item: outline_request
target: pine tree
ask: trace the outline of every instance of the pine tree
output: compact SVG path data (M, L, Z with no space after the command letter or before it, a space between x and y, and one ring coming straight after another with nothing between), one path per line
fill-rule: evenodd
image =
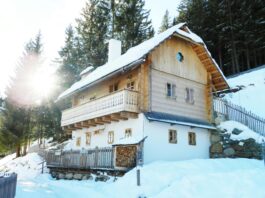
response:
M31 81L32 77L36 74L37 70L41 67L42 63L41 53L42 51L41 35L42 34L38 33L35 38L34 40L31 40L26 44L24 53L17 67L16 68L15 75L6 91L7 97L10 102L18 106L27 108L27 107L32 105L37 101L38 97L32 88Z
M40 66L41 62L40 55L42 51L41 35L42 34L38 33L34 40L30 40L25 47L25 51L22 58L20 63L17 67L16 71L16 75L11 80L10 86L7 88L6 95L3 120L0 136L4 136L9 137L9 145L16 148L16 152L17 158L22 154L21 147L24 146L24 150L23 153L25 154L28 142L32 135L31 124L31 116L32 108L36 101L36 97L32 91L31 81L30 80Z
M187 22L191 29L196 33L202 37L213 56L227 75L237 73L257 66L265 63L264 32L265 34L265 9L261 0L254 1L250 3L244 0L240 2L233 0L211 0L207 1L203 0L183 0L178 9L179 11L179 15L176 22Z
M60 58L59 62L60 66L57 72L57 76L59 76L60 80L61 88L65 89L69 87L75 82L80 79L80 75L79 77L80 72L84 69L84 64L82 58L81 48L79 42L79 41L73 28L70 24L66 29L65 33L66 37L65 40L65 44L63 48L59 51Z
M127 50L132 47L137 45L153 36L154 32L153 28L151 24L151 20L149 20L149 15L150 11L145 9L144 7L145 3L144 0L120 0L115 6L115 28L116 34L118 39L122 41L123 48L123 52Z
M80 43L80 52L82 52L83 68L91 65L95 67L103 65L107 59L107 47L106 43L108 39L110 20L110 8L109 1L97 0L89 0L85 7L82 11L81 16L77 21L77 27L78 35Z
M167 9L163 17L161 25L158 32L160 33L166 30L171 27L170 16L169 17L169 12Z

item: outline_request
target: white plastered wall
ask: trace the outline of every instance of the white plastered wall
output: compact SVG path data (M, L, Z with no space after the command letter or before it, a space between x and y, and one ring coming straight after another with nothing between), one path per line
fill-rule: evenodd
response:
M192 128L188 126L176 125L171 125L167 123L158 122L154 121L150 122L146 119L144 119L144 133L147 137L144 144L144 164L149 163L153 161L160 160L169 160L167 161L184 160L202 158L209 158L210 137L210 133L208 129L196 128ZM177 143L175 144L169 143L169 129L177 130ZM196 145L189 145L188 138L188 132L196 132Z
M125 137L125 129L130 128L132 129L132 135L135 139L139 139L143 138L147 136L144 143L144 164L149 163L154 161L163 160L173 161L178 160L184 160L202 158L209 158L210 137L210 133L207 129L197 128L192 128L188 126L176 125L172 125L165 123L154 121L151 122L146 119L143 114L139 114L139 117L136 119L131 119L117 122L113 122L110 124L79 130L73 131L72 136L72 142L71 149L92 149L96 147L109 147L112 145L108 143L108 131L114 131L114 144L118 142ZM169 129L177 130L177 144L173 144L169 143L169 137L168 133ZM188 140L188 132L196 132L196 145L189 145ZM86 132L91 132L92 136L90 145L86 145ZM76 147L76 139L81 136L81 145ZM104 129L100 134L95 134L93 132L101 128Z
M143 114L139 114L138 118L136 119L121 120L118 122L112 122L109 124L101 125L94 127L85 128L78 130L73 131L72 134L72 143L71 148L74 149L92 149L96 147L109 147L112 145L108 143L108 132L110 131L114 131L114 144L119 142L121 139L125 138L125 129L131 128L132 132L132 136L136 139L141 139L143 136ZM90 145L86 145L86 132L91 132L91 141ZM81 145L79 146L76 145L76 139L81 136ZM99 134L95 134L94 132L99 129L103 129Z

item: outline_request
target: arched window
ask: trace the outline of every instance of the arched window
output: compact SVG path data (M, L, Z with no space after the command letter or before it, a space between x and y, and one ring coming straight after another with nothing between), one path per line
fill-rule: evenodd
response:
M183 54L180 52L178 52L176 56L176 58L179 62L183 62L184 58Z

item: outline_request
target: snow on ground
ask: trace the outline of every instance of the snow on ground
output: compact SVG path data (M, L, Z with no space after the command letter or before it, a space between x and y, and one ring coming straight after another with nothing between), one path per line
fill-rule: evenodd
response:
M248 71L236 76L229 78L228 79L229 84L231 87L244 86L243 90L239 90L241 91L235 93L227 94L225 98L233 103L241 106L264 118L265 118L265 107L264 103L265 99L265 65Z
M39 175L41 171L41 165L40 163L44 160L36 153L31 153L23 157L15 158L15 154L10 155L0 160L0 171L3 172L16 172L18 175L18 180L31 179Z
M76 197L81 198L85 197L100 198L135 198L141 194L148 197L165 198L177 197L182 198L219 198L223 197L240 198L265 198L265 185L264 181L265 175L265 169L263 161L248 159L201 159L175 162L170 162L162 161L148 164L141 168L141 187L136 187L136 168L129 172L123 177L114 182L112 177L107 183L91 181L92 180L82 181L56 180L51 178L49 174L40 174L39 165L41 158L34 153L21 158L10 161L7 166L10 170L18 172L17 198L29 198L33 197L44 198L69 198Z
M224 130L225 128L227 134L231 134L230 139L235 140L245 140L251 138L256 139L254 140L258 143L263 143L261 142L265 141L265 138L259 134L253 131L246 126L238 122L234 121L224 121L226 122L222 122L219 126L216 126L222 130ZM232 133L232 131L236 128L242 131L241 133L237 135Z

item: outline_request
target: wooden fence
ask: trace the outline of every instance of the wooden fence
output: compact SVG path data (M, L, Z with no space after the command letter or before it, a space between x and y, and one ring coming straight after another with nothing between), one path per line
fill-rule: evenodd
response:
M238 105L233 104L223 99L217 98L215 98L213 103L214 107L214 111L216 114L220 114L224 116L228 120L233 120L241 123L247 126L254 131L260 134L261 135L265 136L265 119L260 117L256 115L250 111L248 111L244 108Z
M3 198L14 198L16 193L17 178L17 174L13 173L9 175L7 175L5 174L0 176L0 197Z
M113 149L114 148L111 147L107 148L94 149L86 150L81 150L59 151L49 151L45 152L45 154L44 159L45 157L47 167L68 168L89 169L113 169Z

